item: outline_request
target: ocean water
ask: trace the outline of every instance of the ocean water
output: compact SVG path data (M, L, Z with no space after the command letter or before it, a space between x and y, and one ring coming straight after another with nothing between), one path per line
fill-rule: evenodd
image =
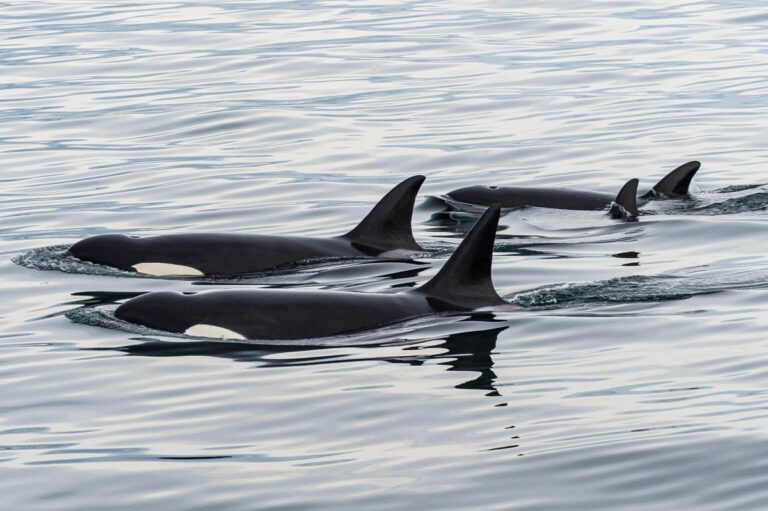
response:
M472 509L495 510L765 510L768 503L768 29L764 3L755 1L534 1L218 2L25 2L0 2L0 423L0 508L11 510L329 510ZM502 217L494 259L494 279L499 292L522 310L501 314L430 318L352 338L324 339L320 346L256 345L194 340L123 327L109 313L123 299L152 290L194 291L239 286L393 292L417 285L432 276L477 217L437 211L427 199L469 184L566 186L614 193L633 176L647 189L676 165L694 158L703 162L690 199L649 203L637 223L618 222L601 213L519 209ZM395 183L418 172L427 176L414 217L415 238L434 250L419 263L348 261L231 281L140 278L77 263L60 256L66 246L88 235L119 232L137 235L203 231L329 236L347 231Z

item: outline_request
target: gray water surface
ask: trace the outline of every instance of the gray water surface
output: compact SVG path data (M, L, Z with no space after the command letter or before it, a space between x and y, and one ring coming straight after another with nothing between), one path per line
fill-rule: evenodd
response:
M23 2L0 2L0 275L0 508L12 510L152 509L301 510L481 509L486 510L764 510L768 505L768 145L768 20L763 2L742 1L458 2ZM501 220L494 261L495 286L521 311L468 317L435 317L358 336L322 340L322 347L246 345L169 336L116 324L109 314L125 298L153 290L196 291L242 285L397 293L433 276L476 217L427 208L427 198L470 184L566 186L613 193L634 176L645 189L677 165L694 158L704 162L690 200L652 202L637 223L616 222L600 212L513 210ZM232 281L139 278L79 264L60 256L64 247L88 235L122 232L137 235L201 231L328 236L347 232L391 186L416 172L428 176L413 221L417 239L435 251L418 262L343 262Z

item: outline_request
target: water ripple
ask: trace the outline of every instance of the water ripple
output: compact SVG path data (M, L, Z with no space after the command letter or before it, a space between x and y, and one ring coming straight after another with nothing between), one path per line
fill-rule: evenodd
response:
M133 509L404 509L632 509L763 510L768 499L767 396L768 388L765 187L768 94L764 5L750 1L499 2L494 0L366 2L66 2L0 1L0 153L0 246L4 299L0 303L0 508L30 510ZM435 274L477 216L442 212L423 200L414 217L415 236L433 252L416 263L346 261L235 280L141 278L62 257L63 248L88 235L121 232L142 236L195 231L333 236L349 230L392 185L414 173L426 174L425 198L474 184L564 186L613 193L634 176L645 190L682 161L703 161L691 198L648 202L636 224L616 223L601 212L518 210L502 217L494 261L495 285L521 310L470 317L439 317L358 338L326 339L323 345L253 345L174 337L118 324L109 313L121 300L146 292L265 286L389 293L416 286Z

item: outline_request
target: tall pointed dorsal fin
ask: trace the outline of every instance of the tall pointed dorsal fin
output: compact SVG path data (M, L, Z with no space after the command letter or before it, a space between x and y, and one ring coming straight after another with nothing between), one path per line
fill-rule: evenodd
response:
M635 178L628 181L621 189L611 206L611 215L615 218L627 218L632 219L636 218L639 214L637 203L637 191L639 180Z
M413 210L417 194L426 177L419 175L406 179L391 190L381 199L361 222L351 231L343 236L364 250L387 251L399 249L417 251L423 251L413 237L411 225Z
M691 182L701 165L699 161L691 161L677 167L663 178L653 187L651 191L644 195L643 198L650 198L659 195L663 195L669 197L679 197L687 194Z
M433 278L414 291L444 303L459 307L474 308L503 304L507 304L496 292L492 281L491 270L494 242L500 214L500 204L494 204L488 208L448 260Z

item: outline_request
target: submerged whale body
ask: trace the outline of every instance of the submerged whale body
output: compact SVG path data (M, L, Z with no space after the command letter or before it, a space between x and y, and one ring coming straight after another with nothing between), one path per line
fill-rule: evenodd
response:
M161 276L236 275L254 273L296 263L333 258L378 257L397 257L424 251L412 237L411 221L416 195L425 178L416 175L402 182L385 195L362 221L349 233L331 238L213 233L198 233L165 235L141 238L115 234L94 236L75 243L67 252L79 259L124 270Z
M602 210L609 209L614 217L625 216L634 217L638 216L637 195L637 180L630 180L616 196L605 193L568 189L533 187L487 186L473 186L453 190L440 198L447 204L457 209L471 209L475 206L486 207L497 202L504 208L537 207L572 210ZM675 198L687 195L690 184L701 164L696 161L691 161L678 167L663 178L647 193L639 198L647 200L663 197Z
M117 319L159 330L195 336L261 340L291 340L333 336L372 329L435 313L471 311L482 308L514 307L496 293L491 278L491 261L500 208L496 204L487 210L450 258L433 278L419 288L395 294L374 294L334 291L310 291L279 289L235 290L211 291L188 295L170 292L149 293L129 300L115 309Z

